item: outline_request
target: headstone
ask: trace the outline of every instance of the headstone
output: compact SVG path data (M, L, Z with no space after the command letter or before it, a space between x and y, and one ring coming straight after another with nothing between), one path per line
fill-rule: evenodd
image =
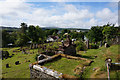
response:
M100 41L100 47L102 47L102 41Z
M32 44L30 44L30 49L32 49Z
M26 54L26 52L24 48L22 51L23 54Z
M33 44L33 49L35 49L35 44Z
M87 47L89 50L89 40L87 40Z
M38 57L38 61L43 59L46 58L42 55L39 55Z
M6 64L6 68L9 68L9 64Z
M110 47L106 42L105 45L106 48Z
M27 61L30 62L30 60Z
M15 63L16 65L20 64L19 61L16 61Z
M38 44L36 44L36 48L38 48Z

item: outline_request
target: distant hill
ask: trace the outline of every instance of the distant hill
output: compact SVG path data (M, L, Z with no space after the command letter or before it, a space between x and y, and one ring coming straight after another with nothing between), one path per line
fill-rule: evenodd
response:
M62 30L67 29L71 30L75 30L88 31L90 29L86 29L76 28L65 28L53 27L42 27L43 30L55 29ZM8 27L0 26L0 30L6 30L10 31L19 30L21 28L13 27Z
M8 27L0 26L0 30L6 30L10 31L19 30L19 28L13 27Z
M77 28L64 28L52 27L45 27L41 29L44 29L42 30L53 29L64 30L64 29L75 30L87 31L91 29L87 29Z

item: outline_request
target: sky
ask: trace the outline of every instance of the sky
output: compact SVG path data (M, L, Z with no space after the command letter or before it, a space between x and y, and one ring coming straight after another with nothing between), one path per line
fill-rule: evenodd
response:
M109 23L116 24L117 27L118 25L118 0L114 0L108 1L110 0L104 0L104 2L102 2L98 0L85 0L87 1L79 0L58 0L43 0L45 1L37 0L36 1L30 0L0 0L0 26L13 27L17 27L19 28L21 23L24 22L28 24L29 25L38 25L41 27L50 27L69 28L84 28L89 29L93 26L102 25Z

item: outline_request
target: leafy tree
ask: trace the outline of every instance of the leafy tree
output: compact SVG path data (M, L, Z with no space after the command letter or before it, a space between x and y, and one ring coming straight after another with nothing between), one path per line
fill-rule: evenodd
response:
M104 36L105 37L107 42L109 41L107 40L113 37L113 36L116 32L114 25L112 25L112 26L108 24L104 26L104 28L102 32Z
M90 31L89 29L89 32L87 34L88 39L94 42L97 42L102 40L103 39L102 28L103 27L96 26L94 27L92 27Z
M22 33L26 34L27 26L27 24L25 23L21 23L20 27L21 26L20 30L21 32Z
M28 27L28 33L27 34L31 41L34 42L35 42L36 33L35 30L36 29L35 26L31 25Z
M57 29L51 29L46 31L47 36L50 35L56 35L58 31Z
M10 42L10 37L9 32L8 34L6 30L2 30L2 47L6 47L8 43L9 45Z
M18 33L17 39L15 43L17 46L22 46L27 45L27 43L29 40L28 36L26 36L26 35L22 33Z
M45 37L44 31L38 26L34 27L36 26L30 25L28 28L28 33L27 34L30 39L33 43L40 43L44 41Z

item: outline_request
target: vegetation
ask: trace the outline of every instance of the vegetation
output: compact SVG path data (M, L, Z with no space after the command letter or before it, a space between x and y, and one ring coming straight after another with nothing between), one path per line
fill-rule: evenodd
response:
M120 47L120 45L114 45L108 48L102 47L98 49L91 49L86 52L87 53L82 52L82 51L77 54L82 54L82 56L97 56L97 58L93 59L95 61L90 65L92 66L88 66L85 70L83 74L83 78L107 78L107 71L105 63L105 59L107 58L111 58L112 59L112 63L120 62L116 57L119 55L118 50L119 48L117 47ZM110 78L120 78L120 77L115 77L118 75L120 75L120 72L117 70L110 70Z
M19 47L15 47L17 48L3 48L3 51L8 51L11 57L12 53L13 54L14 54L14 56L10 58L2 60L2 70L3 68L2 74L4 78L29 78L30 76L29 64L35 62L35 57L38 50L39 49L27 50L27 52L31 52L32 53L34 50L35 54L24 54L23 55L21 51L19 52L15 52L13 53L13 51L14 50L19 49ZM94 62L90 65L92 66L88 66L85 70L83 76L85 78L91 78L95 77L96 78L100 78L101 76L102 74L102 76L107 78L106 72L108 71L106 71L105 60L108 56L109 57L114 61L111 62L119 62L116 57L120 54L118 54L118 50L119 48L117 47L120 47L119 45L114 45L108 48L102 47L98 49L92 49L88 50L85 54L84 51L81 51L77 53L83 56L82 57L92 60L94 60ZM58 71L61 72L66 73L64 74L74 75L73 71L77 65L82 64L80 63L84 63L84 61L71 60L71 59L62 58L62 59L56 61L51 63L50 63L43 65ZM116 78L117 75L120 75L120 72L116 71L110 71L110 77L112 78ZM21 64L17 65L15 65L15 61L20 61ZM10 68L6 68L5 65L8 63L10 66ZM93 59L95 58L91 58L90 59L91 55L92 57L97 56L97 58ZM96 70L95 72L93 69L94 67ZM27 60L30 60L30 62L27 62ZM13 75L14 74L16 75Z
M15 54L10 58L2 60L2 77L5 78L30 78L30 75L29 64L35 62L35 58L34 58L36 54L27 54L23 54L22 51L18 52L12 52L15 50L20 48L21 47L17 47L13 48L3 48L3 51L8 51L10 56L13 54ZM32 53L34 51L36 53L37 53L38 50L36 49L32 49L34 50L28 50L26 51ZM19 65L15 65L15 62L18 61L21 63ZM6 68L6 64L9 64L10 66L10 68ZM30 60L30 62L26 62L29 60Z
M75 75L74 71L75 67L81 63L83 62L79 60L70 59L64 58L60 58L62 59L56 60L58 61L50 62L43 65L51 69L55 70L64 74L73 75L74 76Z
M61 40L65 40L64 39L66 33L71 36L71 39L76 39L75 44L76 42L76 46L77 54L84 58L95 61L90 65L92 66L87 66L82 76L84 78L101 78L101 76L105 78L107 78L106 72L105 59L108 58L112 58L113 62L120 62L120 56L118 53L119 45L115 45L111 44L112 45L108 48L106 48L103 46L99 48L100 42L101 41L103 45L105 43L103 42L111 43L115 42L114 39L118 38L120 35L120 27L115 27L113 23L113 25L108 23L108 24L101 26L93 26L89 31L85 32L79 31L68 29L64 29L60 30L62 32L58 33L59 29L45 29L45 30L38 26L30 25L29 26L25 23L21 23L21 28L19 29L15 29L14 31L10 32L7 30L2 30L2 47L4 48L0 48L4 51L6 51L6 53L2 54L3 58L5 58L7 55L7 59L4 59L2 61L2 68L3 68L2 72L3 78L29 78L30 76L29 64L35 62L38 55L38 52L44 52L45 50L37 48L36 49L33 47L30 48L26 47L26 46L38 44L44 46L46 46L46 50L51 51L56 49L60 46L57 45L61 45ZM73 75L77 75L73 72L75 68L75 67L80 64L84 64L84 61L80 61L63 58L61 58L61 59L54 62L45 64L45 66L56 70L65 74ZM117 70L111 70L110 73L110 77L113 78L119 78L120 72ZM49 36L57 36L60 38L55 42L53 42L47 43L46 40L48 37ZM91 49L87 49L85 43L88 39L90 42ZM26 48L28 49L25 51L29 54L23 54L21 48L25 49ZM20 63L19 65L15 65L15 61L19 61ZM13 43L12 48L9 48L12 46L8 46L9 43ZM6 64L9 64L10 66L9 68L5 68ZM51 53L48 55L52 55ZM93 58L96 57L97 55L97 58ZM84 38L87 37L87 39Z
M77 45L76 50L79 51L83 51L87 50L87 48L84 42L80 41L82 42L76 42L76 47Z

